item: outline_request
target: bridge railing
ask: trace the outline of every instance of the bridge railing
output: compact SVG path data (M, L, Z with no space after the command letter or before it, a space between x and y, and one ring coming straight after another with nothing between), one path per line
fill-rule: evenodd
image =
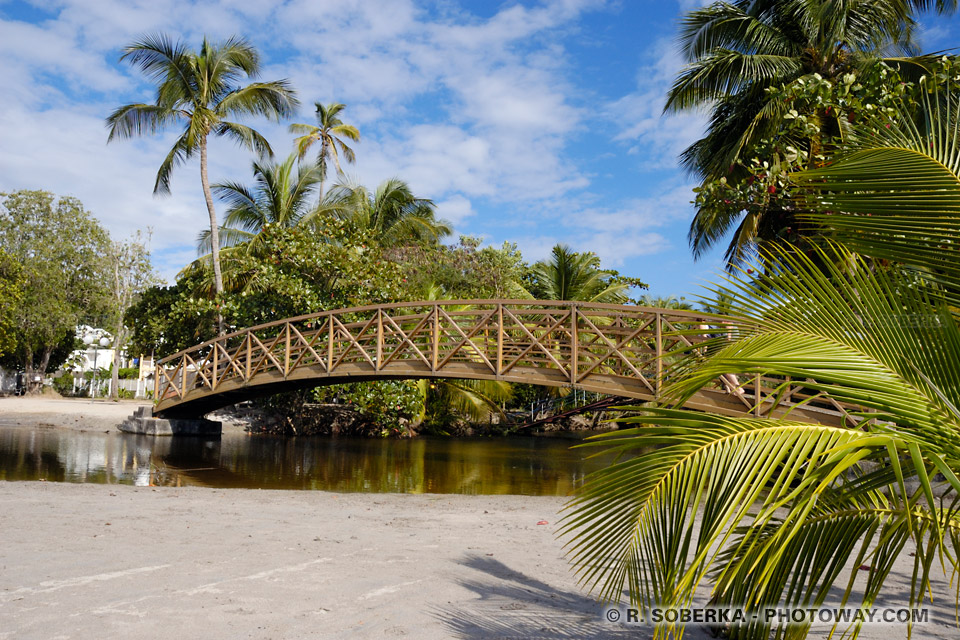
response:
M263 324L228 334L159 360L155 377L155 394L159 410L197 397L257 384L323 377L368 379L380 377L473 377L516 380L593 390L645 400L657 400L670 379L672 361L724 330L715 319L695 312L591 303L517 300L467 300L398 303L327 311ZM759 376L744 380L730 376L716 380L711 388L727 395L740 412L761 414L772 406L775 398L829 404L828 400L814 399L801 383Z

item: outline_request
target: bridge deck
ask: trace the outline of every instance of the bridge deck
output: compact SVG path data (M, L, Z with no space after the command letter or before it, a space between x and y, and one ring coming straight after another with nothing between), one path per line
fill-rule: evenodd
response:
M499 380L578 389L625 397L642 402L658 401L668 380L669 363L721 330L711 326L712 319L699 313L639 307L571 302L474 300L400 303L329 311L270 323L232 333L165 358L157 364L155 381L156 413L169 417L201 415L214 409L254 397L325 384L384 379L454 378ZM755 377L736 387L729 381L719 380L689 400L686 407L730 415L782 415L788 410L798 419L835 425L850 419L847 408L827 399L815 398L799 383Z

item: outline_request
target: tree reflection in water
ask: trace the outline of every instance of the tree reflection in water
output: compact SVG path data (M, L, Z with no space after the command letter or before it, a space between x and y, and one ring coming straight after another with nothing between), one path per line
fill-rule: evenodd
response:
M231 434L215 439L185 438L159 438L126 434L7 427L0 429L0 480L29 480L183 486L191 485L230 488L292 489L362 492L569 495L588 472L609 464L610 458L585 459L585 451L570 449L576 440L553 437L371 439L345 438L280 438Z

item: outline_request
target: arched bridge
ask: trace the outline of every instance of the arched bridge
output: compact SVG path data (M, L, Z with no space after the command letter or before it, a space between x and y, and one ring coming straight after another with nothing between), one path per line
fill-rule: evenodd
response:
M709 320L694 312L592 303L519 300L469 300L399 303L334 310L272 322L230 333L158 361L155 379L156 414L165 417L193 417L250 398L318 385L384 379L451 378L497 380L560 387L571 387L643 401L657 401L665 382L663 354L704 341ZM713 388L705 388L685 405L690 408L732 415L782 413L785 405L773 401L776 386L778 399L784 397L783 382L758 379L742 381L717 380ZM815 407L808 403L795 407L793 416L818 422L837 423L845 413L840 405ZM799 385L789 395L803 395Z

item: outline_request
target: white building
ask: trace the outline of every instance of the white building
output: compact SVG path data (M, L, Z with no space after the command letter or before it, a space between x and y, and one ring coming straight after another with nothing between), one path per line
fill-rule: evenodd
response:
M74 376L75 382L74 387L76 391L87 385L83 375L94 370L99 370L102 376L98 380L96 395L105 395L110 393L110 377L104 373L112 368L115 351L112 346L113 342L113 335L106 330L81 324L76 331L76 336L86 344L85 348L73 351L64 366L64 370L71 372ZM122 350L120 364L121 369L139 366L139 374L137 380L127 379L120 380L120 389L133 393L137 397L144 397L153 390L152 380L154 367L152 358L132 358Z

